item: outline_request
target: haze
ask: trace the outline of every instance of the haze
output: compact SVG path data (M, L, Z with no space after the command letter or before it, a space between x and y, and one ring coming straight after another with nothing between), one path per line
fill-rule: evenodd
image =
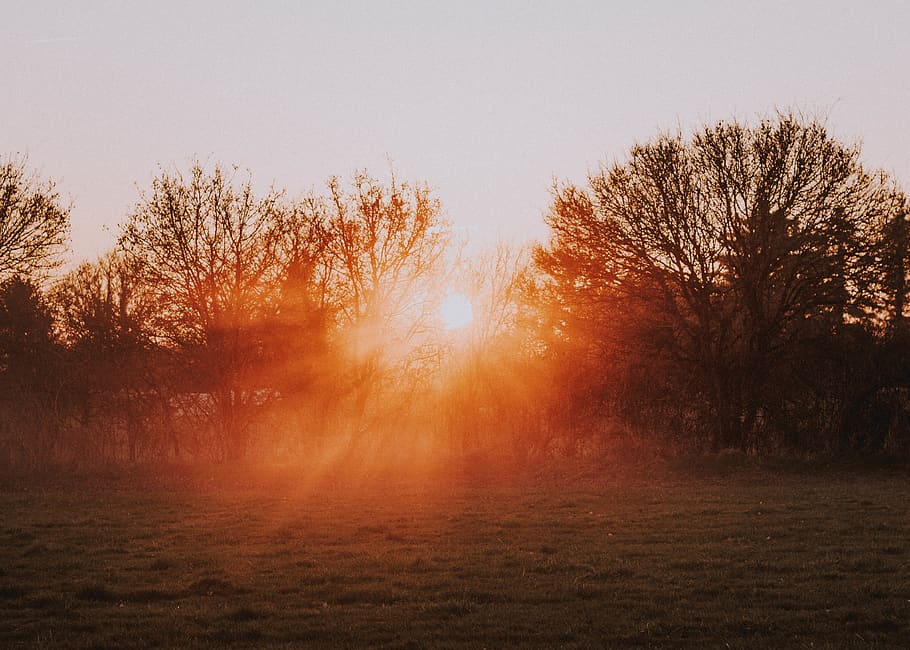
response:
M322 3L317 8L294 2L237 3L11 2L4 9L0 95L0 150L28 154L30 166L54 180L73 204L73 261L96 256L112 244L117 228L161 165L186 169L192 157L249 168L258 187L273 183L295 195L323 186L328 175L347 177L361 167L385 176L392 165L401 178L427 181L442 199L448 218L474 241L544 237L542 220L554 176L579 181L601 162L623 157L632 143L646 140L658 132L738 116L750 119L781 106L826 116L835 135L847 141L862 140L865 161L892 172L905 187L910 179L910 135L907 128L910 3L880 2L871 7L857 2L445 3L400 2Z

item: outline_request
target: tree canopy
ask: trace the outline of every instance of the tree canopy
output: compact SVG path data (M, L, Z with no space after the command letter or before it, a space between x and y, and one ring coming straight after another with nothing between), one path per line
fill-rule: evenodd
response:
M886 307L868 289L867 266L877 224L905 220L906 202L897 199L887 178L865 172L857 149L834 140L822 124L787 114L750 126L734 121L710 126L688 138L679 133L662 135L653 141L633 147L628 159L590 176L587 189L568 184L557 188L547 220L554 234L549 246L537 250L538 267L549 277L562 311L570 318L588 309L591 298L600 301L600 311L623 320L631 313L645 314L647 321L630 326L653 333L647 341L625 335L617 351L656 363L685 396L682 411L702 411L698 421L711 432L714 447L761 445L760 430L787 397L774 395L798 358L805 361L806 345L824 335L832 335Z
M631 147L626 156L591 173L584 184L556 183L545 218L551 237L533 248L504 245L468 258L455 242L440 199L425 183L376 178L364 170L293 198L281 188L254 189L251 172L194 161L187 170L162 168L125 219L117 249L46 284L64 249L70 209L62 207L53 185L25 172L25 160L9 159L0 172L0 461L29 464L249 457L323 459L352 464L447 453L496 453L522 461L536 455L588 454L622 444L645 444L670 452L736 449L739 453L910 453L910 330L907 326L910 261L910 202L894 180L865 164L858 146L840 142L820 120L784 113L749 123L729 119L685 133L664 133ZM443 310L454 303L463 310L456 328Z
M18 274L26 275L48 271L58 265L68 243L70 208L61 204L61 200L53 181L43 181L35 174L28 171L26 157L10 157L0 163L0 278Z

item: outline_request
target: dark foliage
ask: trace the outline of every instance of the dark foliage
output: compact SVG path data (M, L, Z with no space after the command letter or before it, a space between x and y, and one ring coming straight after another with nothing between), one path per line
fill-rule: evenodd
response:
M683 444L757 451L894 450L905 445L907 385L899 376L907 273L907 200L881 175L869 175L859 163L859 151L832 140L822 125L785 114L751 127L734 122L710 126L690 139L668 134L632 149L629 159L590 177L588 188L557 187L548 220L554 234L549 244L537 251L536 259L550 297L553 364L587 367L572 380L578 401L605 414L604 404L620 412L629 425L670 434ZM604 372L594 372L591 363L602 365Z

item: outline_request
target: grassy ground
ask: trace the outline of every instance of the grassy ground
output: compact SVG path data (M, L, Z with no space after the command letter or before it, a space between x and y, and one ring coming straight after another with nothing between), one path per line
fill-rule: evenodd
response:
M910 639L910 478L893 473L801 474L749 470L702 478L665 476L660 479L597 480L596 475L560 481L557 474L508 480L463 476L422 481L374 478L356 483L334 480L306 485L288 476L244 480L196 475L153 481L122 476L76 484L7 482L0 492L0 647L451 647L908 647Z

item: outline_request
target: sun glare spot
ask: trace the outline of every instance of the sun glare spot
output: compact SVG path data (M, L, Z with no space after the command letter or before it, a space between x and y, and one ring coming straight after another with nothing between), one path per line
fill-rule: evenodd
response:
M440 305L439 312L445 329L450 331L464 328L472 322L473 318L473 311L471 303L465 295L458 293L447 296Z

